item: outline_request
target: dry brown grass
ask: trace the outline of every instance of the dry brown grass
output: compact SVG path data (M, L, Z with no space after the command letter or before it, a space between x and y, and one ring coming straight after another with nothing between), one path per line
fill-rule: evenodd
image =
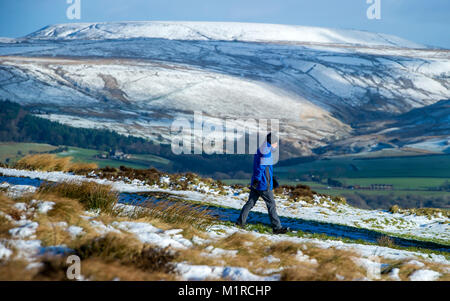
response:
M237 232L223 239L216 243L217 246L226 249L230 249L234 250L245 249L249 247L250 245L248 244L254 244L254 243L259 240L253 235L248 233L243 233Z
M176 260L178 262L189 262L189 264L196 265L220 266L222 266L223 262L221 258L206 256L204 251L202 247L191 247L193 248L184 249L179 251L179 255Z
M252 238L248 239L246 234L241 234L236 236L230 237L220 242L219 247L232 250L238 250L238 254L236 256L232 257L225 256L224 259L228 265L244 267L254 274L259 274L263 271L269 269L276 269L287 263L287 261L282 259L285 257L273 255L281 260L280 262L269 262L265 259L267 255L272 255L268 247L269 242L263 238ZM244 240L240 240L242 237Z
M141 206L136 206L133 212L126 213L118 212L119 217L125 215L132 219L142 219L159 220L171 225L197 228L203 230L216 223L217 222L217 218L210 214L210 211L201 207L202 206L181 202L161 202L157 203L149 202Z
M94 170L98 168L98 165L94 163L88 163L72 162L73 158L71 157L59 157L53 154L36 154L34 155L29 155L23 158L16 163L15 168L22 169L36 170L45 171L53 171L76 172L84 172Z
M68 232L62 227L55 225L55 223L48 219L37 219L39 226L36 232L36 237L41 240L43 246L47 246L67 244L72 240Z
M13 205L16 203L12 198L8 197L5 193L1 192L0 193L0 211L7 213L7 211L12 209Z
M266 250L266 255L271 255L275 257L280 259L280 265L290 267L298 265L299 263L296 258L298 250L302 250L303 245L289 241L280 241L282 242L273 243L269 245ZM303 266L306 265L302 262Z
M313 198L313 194L318 194L309 187L309 186L301 184L297 184L296 186L282 185L277 188L274 190L275 194L281 194L288 195L289 199L294 200L306 198Z
M47 217L53 219L66 222L70 225L71 224L76 224L82 219L80 216L84 211L83 207L78 201L71 199L59 197L60 196L46 194L44 198L47 201L53 201L55 204L52 209L47 213Z
M296 254L298 250L300 250L301 245L290 241L282 241L277 243L270 245L268 249L271 254L275 253L279 253L287 255L294 255Z
M199 246L195 246L185 250L180 250L177 261L182 262L186 261L194 265L225 266L237 266L246 268L257 275L258 268L259 269L268 267L267 262L263 261L265 240L254 236L250 234L235 233L230 236L224 238L217 241L212 241L211 244L206 244ZM215 248L219 248L227 250L237 250L238 254L235 256L222 255L224 256L207 256L209 252L204 249L210 245Z
M439 217L441 216L445 217L450 218L450 210L445 208L417 208L403 209L398 206L398 205L394 205L390 207L389 212L392 213L399 213L406 214L410 215L413 214L421 216L425 216L429 218Z
M391 248L395 246L394 240L388 236L384 235L381 236L376 239L378 245Z
M20 212L12 207L15 202L2 193L0 191L0 210L3 214L7 214L13 218L18 219L20 219ZM10 236L8 231L10 230L13 226L12 222L8 220L5 216L0 215L0 238L7 238Z
M73 225L82 227L88 233L93 232L88 222L81 217L84 212L83 206L77 201L72 199L64 198L52 193L38 192L34 194L18 200L27 203L32 199L50 201L55 203L52 209L45 214L36 213L28 218L38 222L39 226L36 232L37 238L41 240L44 246L67 244L71 241L71 237L64 227L58 226L57 223L66 222L68 226Z
M161 176L163 176L161 172L154 168L146 169L137 169L129 168L124 166L120 166L120 168L106 167L98 169L96 173L99 177L107 179L112 179L112 178L116 179L119 177L125 178L126 177L132 180L137 179L145 182L150 185L158 184Z
M223 265L244 267L254 274L261 275L261 272L268 269L277 269L284 266L284 268L281 272L281 280L290 281L334 281L338 280L337 275L344 277L345 280L361 279L366 276L366 271L355 263L353 259L356 255L352 252L334 249L323 249L310 245L296 243L289 241L284 241L273 243L263 238L258 238L250 234L240 233L236 233L212 243L213 247L229 250L237 250L238 252L236 256L209 257L204 255L204 249L207 245L186 250L181 251L179 260L184 261L188 261L192 264L209 265ZM304 254L317 261L317 264L312 262L304 261L299 262L296 258L297 253L300 249ZM267 262L265 259L270 254L281 261Z
M81 272L86 279L97 281L109 281L118 279L122 281L158 281L163 280L170 281L177 280L177 276L171 272L170 274L154 271L156 272L150 272L135 268L135 267L122 264L119 262L109 262L107 263L97 258L90 258L81 262Z
M114 208L118 201L118 193L112 190L112 186L108 185L99 184L95 182L63 182L56 184L45 184L41 185L39 192L46 194L54 194L64 198L68 198L78 200L87 210L98 209L105 213L112 213Z
M354 253L349 251L339 250L333 248L323 249L309 245L306 249L301 249L302 253L317 261L317 265L306 262L298 262L291 267L283 270L281 274L281 280L288 281L334 281L338 280L337 275L343 276L345 280L363 279L366 275L365 270L356 264L352 259L357 255ZM295 245L286 245L276 248L279 250L285 250L285 254L289 254L295 257L294 252Z
M66 262L66 257L62 256L48 256L40 258L41 267L36 270L32 280L35 281L67 281L69 280L66 275L66 273L68 266Z
M111 262L118 262L123 265L132 266L137 269L148 272L157 272L167 274L174 273L174 266L172 263L178 255L176 252L166 249L157 248L147 244L143 244L132 235L123 235L110 233L102 237L98 237L91 239L80 239L77 245L72 246L74 253L84 260L92 258L96 258L106 263Z
M416 258L410 258L408 259L404 259L396 262L392 265L400 269L399 273L399 277L404 281L409 279L409 278L414 272L418 270L427 269L435 271L441 274L439 281L450 281L450 274L448 270L450 266L434 262L427 261L423 261ZM423 268L409 262L413 259L420 262L424 264Z
M110 281L118 279L124 281L144 281L177 280L177 275L172 273L166 273L158 271L148 272L129 265L124 265L117 261L113 262L106 262L98 258L91 258L86 260L81 260L81 273L85 279L96 281ZM58 256L54 257L49 257L41 258L40 262L42 266L36 269L27 269L28 262L16 260L0 264L0 281L67 281L66 273L68 265L65 261L65 257Z
M436 263L428 262L424 262L426 267L427 268L438 272L441 273L441 278L440 276L439 281L450 281L450 265L444 265Z
M9 233L9 229L13 228L13 225L9 220L2 216L0 216L0 238L9 238L10 234Z
M33 280L34 272L26 269L26 268L29 263L21 260L11 260L4 262L0 262L0 281L28 281Z
M136 254L142 247L142 244L135 238L131 236L126 236L114 233L110 233L102 237L101 236L90 239L82 238L74 242L75 243L71 246L74 251L74 253L84 259L95 257L101 258L106 261L113 261L117 259L130 258Z

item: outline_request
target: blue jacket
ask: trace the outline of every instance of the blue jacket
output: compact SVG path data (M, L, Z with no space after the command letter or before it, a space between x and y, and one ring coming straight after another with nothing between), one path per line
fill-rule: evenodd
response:
M271 145L266 141L257 151L254 156L253 167L253 171L251 187L256 179L260 183L256 187L257 190L273 190L273 168L272 149Z

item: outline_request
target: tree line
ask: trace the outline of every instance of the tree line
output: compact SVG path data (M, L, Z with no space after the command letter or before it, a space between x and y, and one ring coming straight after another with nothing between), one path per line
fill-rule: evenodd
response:
M157 154L161 153L161 145L146 140L142 138L121 135L110 130L102 129L93 129L77 128L52 121L32 115L25 109L18 104L7 100L4 100L0 102L0 141L23 142L45 143L58 146L64 145L107 151L111 150L111 148L120 150L126 153L140 154L144 154L148 153Z

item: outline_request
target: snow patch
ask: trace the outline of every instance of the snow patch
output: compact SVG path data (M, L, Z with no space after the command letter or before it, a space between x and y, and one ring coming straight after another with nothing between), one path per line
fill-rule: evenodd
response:
M9 232L13 238L19 238L21 239L29 237L35 234L37 227L38 229L39 224L36 222L26 222L25 224L19 227L13 228L9 230Z
M196 265L192 265L184 263L178 263L176 266L177 271L181 274L181 276L184 280L191 281L200 281L210 279L221 279L219 278L235 281L274 281L279 280L279 275L265 276L260 276L253 274L245 268L237 267L220 267L216 266Z
M48 211L52 210L55 204L54 202L48 201L44 201L39 203L38 203L37 207L37 211L42 214L46 214Z
M438 279L441 275L441 274L435 271L426 269L421 269L423 270L418 270L414 272L413 272L409 278L412 281L434 281Z
M401 281L401 279L399 275L400 269L398 268L394 268L394 270L393 268L389 274L389 277L393 280L397 281Z
M72 239L73 239L84 234L85 233L83 228L81 227L72 225L65 230L71 235Z
M112 225L117 228L128 232L136 235L141 242L146 243L152 244L162 248L170 247L175 248L181 249L185 249L192 246L192 242L182 237L182 235L176 234L174 235L169 229L169 235L162 230L151 225L147 223L137 222L113 222Z
M270 255L268 256L263 258L263 260L267 262L268 263L279 263L281 260L279 258L272 256L274 255Z
M4 245L3 242L0 242L0 260L5 259L9 259L13 252Z

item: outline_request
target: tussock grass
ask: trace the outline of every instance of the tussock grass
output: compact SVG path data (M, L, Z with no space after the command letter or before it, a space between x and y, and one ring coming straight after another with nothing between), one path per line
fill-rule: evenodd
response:
M389 212L394 214L399 212L400 208L398 205L394 205L390 207Z
M38 192L54 194L65 198L76 199L83 205L85 209L90 210L100 209L101 212L107 213L111 213L118 201L118 193L112 190L112 186L100 184L93 182L63 182L58 184L42 184Z
M13 224L5 217L0 215L0 238L7 238L10 236L9 231L13 226Z
M50 195L46 195L44 200L56 202L52 209L47 213L47 217L54 220L63 221L67 222L70 226L72 224L76 224L82 219L80 216L84 210L83 206L76 200Z
M28 281L33 280L34 274L32 271L25 269L29 263L23 260L10 260L3 263L0 262L0 281Z
M42 245L47 246L61 245L66 244L71 241L71 237L67 231L61 227L55 225L51 220L47 219L38 219L39 226L37 230L36 229L36 234L37 238L41 240Z
M80 240L79 246L73 246L74 252L84 260L92 258L100 259L105 262L113 262L117 261L124 265L131 265L141 270L149 272L174 273L174 266L171 262L177 257L177 253L170 250L157 248L147 244L140 243L134 236L128 235L127 236L110 233L105 236L87 240Z
M78 245L73 246L74 252L76 254L82 259L94 257L100 258L106 261L113 261L116 259L132 258L142 246L136 238L130 237L125 237L121 235L113 233L109 233L109 234L91 239L81 239L78 241Z
M254 235L247 233L243 233L237 232L221 240L217 243L218 246L225 249L230 249L234 250L245 249L249 247L249 244L253 244L258 240ZM259 240L262 241L262 239Z
M45 256L40 259L40 262L42 265L37 271L33 278L34 281L69 281L66 275L66 273L68 266L65 260L67 258L64 256Z
M53 171L76 172L84 172L94 170L98 168L98 165L94 163L88 163L72 162L73 158L71 157L59 157L53 154L36 154L34 155L29 155L25 157L18 161L14 167L20 169L24 169L46 171Z
M250 268L249 262L253 263L264 257L265 247L267 244L267 240L264 238L258 238L250 234L237 232L229 236L218 241L215 245L217 247L228 250L237 250L239 257L245 258L243 261L238 258L226 258L230 263L237 264Z
M217 218L211 215L209 210L203 208L199 205L190 204L181 202L160 202L158 203L148 202L141 206L136 206L133 212L126 213L122 212L118 213L120 215L125 215L132 219L139 219L143 218L150 219L156 219L172 225L183 226L189 226L203 230L216 223Z
M137 169L129 168L124 166L120 166L119 168L110 167L106 167L98 169L96 173L99 177L107 179L116 179L120 177L123 178L128 178L132 180L135 179L143 181L150 185L158 184L161 177L163 173L154 168L144 169Z
M228 250L237 250L238 252L236 256L223 256L222 259L230 266L237 266L246 268L251 272L255 274L259 274L264 270L271 268L275 269L280 267L281 263L277 262L270 263L265 260L265 257L269 255L268 248L269 241L267 239L260 237L256 237L250 234L237 232L219 241L214 246Z
M395 247L395 244L393 239L388 236L384 235L381 236L376 239L378 245L391 248Z
M448 209L434 208L412 208L414 209L409 209L406 211L410 214L413 214L421 216L426 216L430 218L435 217L441 216L443 217L450 218L450 210Z
M308 198L312 199L314 195L314 194L318 194L316 192L312 190L309 186L301 184L297 184L296 186L282 185L275 189L273 193L281 195L286 195L290 198L288 199L294 200Z
M85 210L82 204L77 200L59 196L53 193L47 193L40 191L31 196L35 199L49 201L50 201L55 203L52 209L45 214L39 214L35 216L34 220L38 222L39 226L36 232L37 238L41 240L44 246L67 244L68 245L72 239L71 237L64 227L57 225L61 222L65 222L69 226L73 225L82 227L86 235L96 235L95 232L87 221L81 217Z
M215 257L205 256L205 253L202 247L194 247L186 249L182 250L179 250L179 255L176 260L178 262L189 262L189 264L196 265L220 266L222 266L223 262L221 258Z
M1 192L0 193L0 211L5 212L3 213L8 213L8 211L12 209L13 205L16 203L12 198L8 197L5 193Z
M21 215L19 211L18 210L13 208L13 206L15 203L11 198L7 197L4 193L0 192L0 212L1 212L10 216L15 220L19 220ZM13 227L12 222L8 220L5 216L1 215L0 216L0 238L7 238L10 236L8 230Z
M170 281L177 280L177 275L172 273L166 273L155 271L151 272L138 269L133 266L125 265L118 262L105 262L97 258L90 258L81 262L81 274L87 279L95 281L110 281L114 280L129 281L159 281L163 280Z
M353 252L335 249L333 248L325 249L309 246L306 250L302 250L303 253L317 260L318 264L317 266L302 262L290 268L284 269L281 274L281 280L286 281L334 281L338 280L337 275L343 276L345 280L363 279L366 275L365 270L356 264L352 259L356 256Z
M263 270L267 268L277 268L278 264L270 264L263 260L265 253L267 242L264 238L258 238L253 235L245 233L236 233L216 241L212 241L211 244L206 244L179 251L179 256L176 261L182 262L186 261L195 265L224 266L236 266L246 268L251 272L255 274L259 274ZM236 256L230 256L226 255L218 256L206 256L209 252L204 249L209 246L213 246L215 248L219 248L227 250L237 250L238 252Z
M450 266L444 264L433 262L421 260L418 258L412 258L414 257L406 259L398 260L392 263L387 269L386 273L390 272L394 268L398 268L400 269L399 273L399 277L404 281L409 279L409 278L414 272L418 270L427 269L439 272L441 275L438 280L441 281L450 281L450 274L449 272ZM418 266L409 262L412 260L415 260L420 262L425 265L422 267Z
M300 249L300 245L289 241L283 241L273 244L269 247L269 252L272 253L281 253L287 255L296 255L297 251Z
M166 273L159 271L147 271L137 268L132 265L127 265L123 264L118 261L110 262L106 262L99 258L90 258L81 261L81 273L85 279L96 281L110 281L118 279L125 281L149 281L172 280L177 280L177 275L173 273ZM65 261L66 257L62 256L54 256L50 257L43 257L38 261L43 265L35 269L26 269L29 263L24 261L18 260L8 261L4 263L0 264L0 281L68 281L66 274L68 265Z
M291 241L280 241L282 242L271 243L266 249L266 255L271 255L275 257L280 259L280 264L286 267L295 267L299 265L299 263L296 258L297 253L300 249L303 251L302 247L304 246L303 244L295 243ZM304 268L312 266L310 264L302 262L301 264Z
M414 214L420 216L425 216L429 218L439 217L443 217L450 218L450 211L449 209L437 208L417 208L403 209L398 206L398 205L394 205L390 207L389 212L394 214L395 213L400 213L409 215Z

